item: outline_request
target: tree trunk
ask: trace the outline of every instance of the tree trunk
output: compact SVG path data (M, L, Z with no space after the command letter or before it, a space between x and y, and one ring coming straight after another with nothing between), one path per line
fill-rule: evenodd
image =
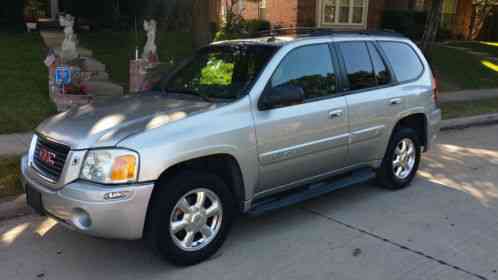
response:
M427 20L424 33L422 39L421 46L424 52L430 53L433 44L436 40L441 21L442 9L443 4L443 0L432 0L432 5L429 16Z
M472 40L473 38L474 31L476 23L477 17L477 12L476 10L477 8L474 4L472 7L472 12L469 29L468 35L466 39L468 40Z
M212 38L211 33L209 19L209 0L193 0L192 7L193 5L192 12L192 27L193 43L195 48L198 48L207 44L211 41Z

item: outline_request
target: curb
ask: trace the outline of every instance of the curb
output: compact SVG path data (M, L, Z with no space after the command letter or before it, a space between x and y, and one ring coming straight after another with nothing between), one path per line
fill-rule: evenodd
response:
M492 114L488 114L469 117L444 120L441 123L441 131L457 129L464 129L473 126L479 126L493 124L498 123L498 113L494 113Z

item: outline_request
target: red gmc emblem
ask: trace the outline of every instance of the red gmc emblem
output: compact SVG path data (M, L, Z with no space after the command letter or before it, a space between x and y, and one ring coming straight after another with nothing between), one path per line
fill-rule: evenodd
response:
M40 160L51 166L54 166L55 164L56 154L47 150L42 148L39 154Z

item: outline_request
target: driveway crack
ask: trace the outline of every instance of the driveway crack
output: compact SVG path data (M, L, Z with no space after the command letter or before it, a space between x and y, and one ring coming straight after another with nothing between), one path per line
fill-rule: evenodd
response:
M315 215L321 217L359 233L364 234L381 241L401 249L407 251L444 266L448 267L466 274L481 280L490 280L484 276L470 271L464 268L457 265L454 265L448 262L433 256L427 254L419 250L414 249L409 247L390 239L373 232L371 232L360 227L350 224L329 216L323 214L315 210L302 207L300 209Z

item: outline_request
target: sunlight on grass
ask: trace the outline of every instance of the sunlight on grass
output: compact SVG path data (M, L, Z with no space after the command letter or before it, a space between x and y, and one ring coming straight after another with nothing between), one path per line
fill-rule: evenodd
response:
M482 41L479 43L486 45L496 47L498 47L498 42L488 42Z
M481 61L482 65L483 65L488 68L496 72L498 72L498 65L488 60L483 60Z

